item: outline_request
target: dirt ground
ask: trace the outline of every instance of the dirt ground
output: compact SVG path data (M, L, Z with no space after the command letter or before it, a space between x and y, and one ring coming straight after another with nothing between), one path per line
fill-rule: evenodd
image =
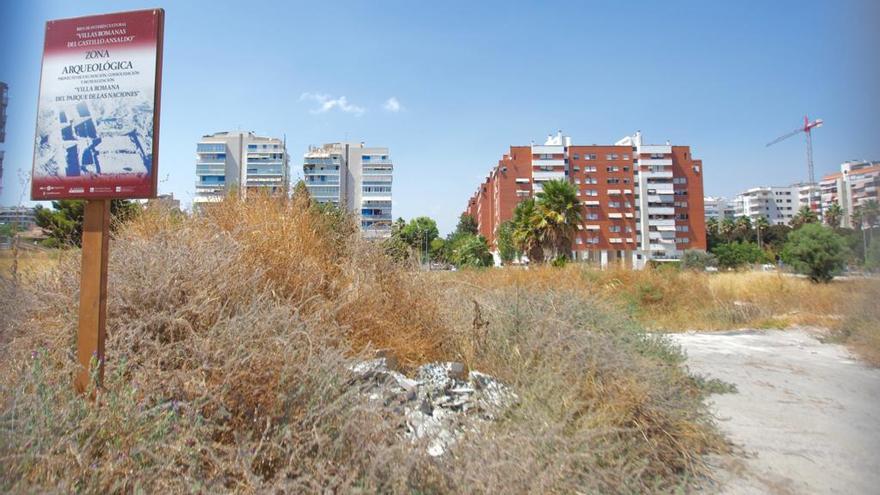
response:
M777 331L746 331L727 333L686 333L669 335L686 351L690 369L694 372L735 384L739 392L712 396L712 407L720 427L743 452L743 456L712 460L718 466L717 483L707 489L727 494L765 493L782 494L876 494L880 488L880 382L880 371L855 360L843 346L820 342L821 333L808 329Z

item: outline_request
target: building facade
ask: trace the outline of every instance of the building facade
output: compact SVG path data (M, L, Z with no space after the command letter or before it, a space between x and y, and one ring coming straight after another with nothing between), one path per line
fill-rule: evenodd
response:
M565 180L576 186L582 207L583 224L579 225L572 249L572 257L605 266L616 264L641 268L650 260L675 260L687 249L706 250L701 161L693 158L688 146L643 144L641 133L626 137L612 145L573 145L570 138L559 133L549 137L543 145L512 146L491 171L468 202L466 213L474 217L493 250L497 254L496 235L499 225L513 217L513 210L519 202L541 191L544 183L550 180Z
M841 164L839 173L826 175L820 182L822 209L827 209L831 204L836 203L842 207L844 213L842 221L842 226L850 228L854 227L852 217L854 210L868 201L880 201L880 161L849 161Z
M311 147L304 155L303 167L304 181L313 200L323 203L332 203L356 215L362 232L366 238L385 238L391 236L393 167L388 148L378 147L367 147L362 143L327 143L319 147Z
M708 196L704 198L704 214L706 221L712 219L720 221L726 218L735 218L736 214L736 202L723 197L716 197Z
M6 126L7 116L6 112L8 104L8 85L0 80L0 191L2 191L4 174L3 176L4 167L3 163L4 159L4 151L2 147L5 142Z
M33 229L36 225L36 209L33 207L14 206L10 207L0 207L0 225L12 225L19 231L23 231Z
M289 160L284 141L277 138L256 136L253 132L220 132L215 134L205 135L197 144L196 157L196 193L193 203L194 209L208 203L220 202L227 194L234 193L243 198L250 192L262 191L287 197L289 190Z
M735 210L735 217L747 217L753 222L763 216L772 225L787 225L796 214L800 206L800 186L795 185L782 187L758 187L752 188L738 195L734 200Z

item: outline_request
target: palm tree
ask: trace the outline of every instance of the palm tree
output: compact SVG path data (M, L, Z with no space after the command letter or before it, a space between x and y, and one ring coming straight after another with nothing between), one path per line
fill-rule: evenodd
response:
M818 223L818 215L810 207L805 205L800 208L797 213L791 221L790 224L793 230L795 230L804 225L810 223Z
M869 229L877 226L878 218L880 218L880 205L877 200L872 199L861 204L858 208L861 214L861 218Z
M755 223L755 227L757 235L757 239L759 247L763 247L762 238L762 231L768 228L770 225L766 217L761 215L756 218Z
M719 228L719 224L718 219L713 217L706 220L706 228L707 232L716 233L718 233Z
M551 248L555 257L564 256L568 257L571 252L571 246L578 226L582 220L580 202L577 197L577 190L573 184L563 180L552 180L544 183L542 190L536 194L536 204L539 217L538 225L540 230L543 243Z
M844 213L843 209L841 207L837 202L833 202L823 214L825 223L829 226L836 229L840 226Z
M735 220L729 217L725 217L722 221L720 227L720 233L722 237L727 242L731 242L735 228Z
M747 216L740 216L735 220L735 224L733 232L733 236L744 242L749 240L752 228L751 219Z
M537 225L539 218L535 201L533 198L528 198L517 205L514 210L513 221L513 240L516 248L527 256L530 262L537 263L541 263L544 258L543 248L541 244L541 232Z

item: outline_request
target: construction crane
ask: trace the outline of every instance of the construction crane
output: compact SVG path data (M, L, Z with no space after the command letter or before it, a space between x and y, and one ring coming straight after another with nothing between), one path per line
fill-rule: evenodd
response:
M823 119L817 119L811 122L810 122L807 116L805 116L803 126L800 127L772 141L766 145L768 147L803 132L806 137L806 143L808 174L809 185L815 185L815 180L812 147L812 142L811 133L812 129L820 127L823 125Z

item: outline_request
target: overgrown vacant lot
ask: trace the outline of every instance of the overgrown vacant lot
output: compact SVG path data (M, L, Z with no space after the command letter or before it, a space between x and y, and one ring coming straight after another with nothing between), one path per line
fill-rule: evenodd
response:
M632 316L649 330L671 332L694 330L727 330L747 328L784 328L795 325L813 326L830 329L830 338L843 342L869 362L880 366L880 278L837 279L828 284L814 284L804 278L770 272L698 273L665 268L641 271L621 270L602 271L580 265L570 265L564 268L543 267L526 270L518 269L462 272L436 275L441 283L462 284L484 288L515 287L529 293L566 290L604 302Z
M493 277L529 277L497 270L445 280L394 265L373 245L357 241L346 219L317 212L299 200L287 205L260 198L246 203L231 201L199 218L182 218L156 211L148 212L120 232L111 247L106 381L93 402L74 395L71 385L78 285L78 252L72 251L51 269L29 273L17 288L3 278L0 338L0 492L267 492L517 493L668 492L685 487L707 473L702 455L728 449L709 421L700 382L684 372L678 349L643 332L638 321L597 295L572 284L513 284ZM407 371L428 361L455 360L499 378L515 390L519 401L493 422L471 431L440 457L428 456L423 444L403 439L399 422L380 404L369 401L352 381L347 366L378 348L388 349ZM468 278L496 283L467 283Z

